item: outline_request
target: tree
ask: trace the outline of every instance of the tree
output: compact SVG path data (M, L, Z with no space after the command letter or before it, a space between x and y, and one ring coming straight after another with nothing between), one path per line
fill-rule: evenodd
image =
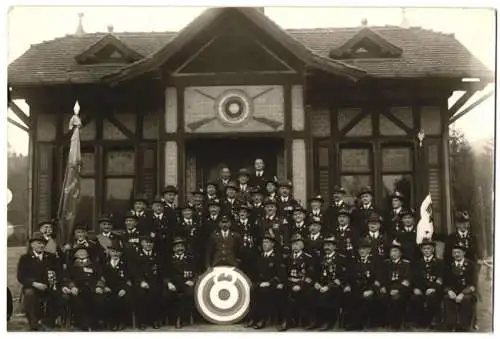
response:
M10 145L8 145L7 179L7 185L13 194L12 200L7 209L9 222L15 225L23 225L27 227L28 223L28 203L29 199L28 184L28 157L24 155L15 153Z

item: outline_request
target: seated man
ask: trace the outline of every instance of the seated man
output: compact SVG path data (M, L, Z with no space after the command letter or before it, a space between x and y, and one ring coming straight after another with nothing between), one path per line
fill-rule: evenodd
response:
M444 282L444 289L445 295L443 300L444 308L444 316L445 330L450 331L454 331L466 332L471 330L474 316L474 309L476 302L476 296L477 276L475 264L470 260L464 257L467 249L461 243L457 243L453 246L452 253L453 260L449 263L445 269Z
M113 331L122 330L130 320L133 306L132 284L130 268L130 264L122 257L123 249L120 241L115 238L108 247L109 257L103 265L103 276L107 288L109 289L105 295L105 303L106 311L105 313L109 328Z
M89 257L88 249L81 247L74 252L75 261L69 266L65 284L62 290L64 294L70 296L71 307L74 313L77 326L80 330L89 331L96 329L102 325L104 317L104 300L105 284L102 275L101 267Z
M278 254L275 249L276 243L275 237L270 233L266 233L263 237L262 242L262 252L258 257L255 264L256 268L255 270L254 291L254 301L250 316L250 320L246 327L253 327L256 329L260 329L264 328L269 317L276 318L276 303L281 301L278 298L278 293L284 289L286 269L281 255Z
M74 229L74 233L73 242L65 245L64 247L65 255L65 263L68 268L75 262L76 257L75 255L76 251L82 248L86 249L88 255L93 264L99 264L103 262L105 258L104 253L96 242L88 238L88 230L87 226L82 224L77 224Z
M384 303L387 308L388 321L391 328L398 330L401 329L403 322L408 299L410 295L411 271L410 261L402 258L402 251L401 246L398 242L393 242L390 249L390 258L384 261L382 284L380 291L383 296L385 302Z
M335 239L332 235L323 239L323 247L324 253L321 258L319 269L315 278L314 289L314 305L315 317L318 321L318 325L322 325L320 330L325 331L331 329L336 323L340 307L346 293L350 293L351 289L348 279L345 256L335 251L336 247ZM315 327L313 322L308 329L311 329Z
M443 276L443 261L435 257L435 243L429 239L424 239L420 245L422 257L419 261L415 263L413 277L414 275L414 287L411 302L412 317L417 325L424 328L428 328L438 312L442 298Z
M44 251L46 241L41 233L35 233L29 240L29 248L28 252L20 257L18 265L17 278L22 287L24 309L29 324L30 330L35 331L42 330L45 326L54 327L55 321L61 308L61 295L60 291L61 277L61 265L55 255ZM43 307L45 303L45 312Z
M176 321L175 328L182 328L185 321L189 321L189 318L194 309L194 285L197 276L197 272L193 257L186 253L186 240L180 237L175 237L172 242L173 250L173 254L167 263L166 276L164 280L167 286L169 293L172 297L171 299L175 304L175 317Z

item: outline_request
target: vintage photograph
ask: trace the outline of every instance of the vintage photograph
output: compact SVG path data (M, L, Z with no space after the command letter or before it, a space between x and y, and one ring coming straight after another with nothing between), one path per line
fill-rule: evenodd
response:
M14 6L8 11L7 120L7 331L101 332L160 331L176 332L241 331L254 333L294 331L329 332L493 332L493 299L496 10L483 8L212 7L98 7Z

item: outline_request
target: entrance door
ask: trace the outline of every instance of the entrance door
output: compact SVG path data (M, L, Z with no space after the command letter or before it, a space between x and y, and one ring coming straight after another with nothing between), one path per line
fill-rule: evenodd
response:
M255 158L263 158L266 170L269 174L277 175L277 162L278 156L283 150L283 143L281 139L265 138L227 138L225 139L211 139L197 140L193 145L194 150L197 155L197 184L204 187L208 181L215 181L219 178L220 172L223 167L228 167L231 171L233 179L236 181L238 172L241 168L245 168L252 172Z

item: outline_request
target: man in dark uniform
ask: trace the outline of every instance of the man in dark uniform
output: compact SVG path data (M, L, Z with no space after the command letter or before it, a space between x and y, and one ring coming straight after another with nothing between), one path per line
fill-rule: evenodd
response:
M265 170L265 165L263 159L259 158L257 158L254 162L254 171L251 177L250 182L249 184L254 187L259 187L263 188L266 184L266 180L272 178L272 175L268 175L270 174Z
M339 312L345 293L350 293L351 289L347 269L346 259L341 253L336 253L335 239L332 235L323 239L323 247L324 253L321 258L319 268L316 272L314 287L313 291L314 317L317 321L317 325L321 325L320 330L325 331L331 329L337 321ZM312 323L309 328L314 329L316 324Z
M435 257L435 242L429 239L423 239L420 247L422 254L422 258L416 262L413 268L413 293L411 299L411 303L412 319L419 327L428 328L439 311L443 290L443 282L444 266L442 260Z
M155 246L159 252L163 255L169 254L170 248L169 240L171 241L174 230L174 224L170 224L168 217L165 212L165 204L160 196L156 196L152 202L152 214L150 215L151 219L150 223L152 224L152 231L154 235Z
M324 244L323 242L324 236L322 232L322 224L317 221L313 221L309 226L309 231L305 237L305 248L306 252L310 254L313 258L315 264L320 262L322 251Z
M198 242L199 244L198 249L200 254L206 253L206 245L212 233L219 228L219 223L222 215L221 210L220 204L215 200L211 200L207 202L208 210L208 214L205 218L201 225L199 232Z
M477 275L475 263L465 257L467 250L462 244L458 243L452 247L452 260L446 265L444 277L444 297L443 301L444 309L444 318L445 330L452 331L467 332L471 330L474 316L474 310L477 299L476 295L477 285Z
M390 246L391 242L389 237L388 237L380 230L382 221L382 217L376 212L372 212L368 218L368 233L364 236L371 243L371 254L381 260L387 259L388 255L388 250Z
M103 252L98 244L92 240L89 239L88 234L87 226L82 224L76 224L74 231L74 241L70 244L66 244L64 247L67 267L69 267L74 263L75 257L75 253L78 249L82 248L86 249L90 258L93 263L98 264L103 262L105 257Z
M253 221L249 218L251 211L250 207L243 205L239 207L238 218L235 224L234 230L241 236L242 246L240 250L241 268L246 275L251 279L252 279L255 273L255 262L258 252L258 229Z
M384 304L386 305L387 309L388 320L390 327L397 330L401 329L405 315L405 311L408 299L410 297L411 277L412 272L411 271L410 261L402 258L402 248L400 243L392 242L390 250L390 258L384 261L382 284L380 292L385 300Z
M264 214L264 207L263 203L264 199L264 194L262 188L257 186L258 187L252 187L250 193L251 191L251 200L252 212L251 217L254 222L260 219Z
M391 200L391 208L388 212L385 218L386 223L384 231L387 234L393 236L396 234L397 230L401 228L401 217L400 213L402 212L404 201L404 197L402 193L398 191L394 191L390 196Z
M378 212L377 208L374 206L373 197L373 193L371 188L367 186L362 188L358 195L360 200L360 202L353 212L353 219L352 221L355 225L359 234L365 234L368 229L367 220L369 216L373 211Z
M309 234L308 222L307 224L306 221L306 215L307 211L300 205L298 205L294 208L293 215L293 219L290 225L290 233L293 234L300 234L303 238L307 238Z
M346 192L344 188L338 185L335 185L333 191L333 198L325 212L325 221L323 224L325 228L324 231L330 233L336 228L338 220L338 211L342 208L347 207L344 199Z
M267 199L271 199L272 200L277 201L279 194L277 193L278 189L278 185L275 178L271 178L273 179L267 179L265 183L265 190L266 194L265 194Z
M178 210L175 204L175 200L178 192L176 187L172 185L168 185L163 189L162 193L164 204L164 214L167 220L167 228L175 229L178 217Z
M39 223L38 226L39 231L42 235L46 242L45 246L44 251L55 255L57 259L61 262L61 266L65 264L64 259L64 254L62 248L58 242L55 238L54 230L56 226L55 221L51 220L46 220Z
M231 173L229 168L228 167L224 167L221 169L220 176L220 177L217 182L219 192L224 192L225 190L225 188L231 180Z
M250 201L250 187L249 183L250 179L250 174L247 169L243 168L239 170L238 175L238 188L237 199L241 201L246 204L246 203Z
M175 237L172 243L173 249L173 253L167 264L166 275L164 279L169 292L172 296L170 299L175 303L175 317L176 321L175 328L182 328L185 321L187 321L194 310L194 286L198 271L192 256L186 253L185 239L179 237Z
M376 315L382 311L376 307L380 305L379 298L380 300L379 292L381 285L381 279L382 263L371 255L371 244L365 239L361 239L358 245L358 250L357 254L348 270L351 278L352 300L343 304L342 311L347 313L347 322L346 327L350 330L361 330L364 328L369 328L375 324L378 319Z
M237 219L237 214L238 208L243 204L237 197L237 193L238 187L235 182L231 182L226 185L225 190L225 198L222 200L221 205L222 212L230 216L235 220Z
M279 248L280 254L286 256L288 255L289 251L289 245L288 241L290 238L290 232L289 225L286 219L278 215L277 202L267 198L264 202L264 207L265 213L264 217L260 220L258 225L259 233L261 237L265 234L269 232L274 236Z
M444 255L445 262L449 262L453 259L452 252L453 247L457 244L461 244L466 250L465 257L475 263L477 262L479 256L477 243L477 239L475 235L471 233L470 228L470 214L466 211L458 211L455 217L456 228L456 232L448 236L446 240L445 247L445 257Z
M132 279L129 262L122 257L123 251L121 243L115 239L111 243L108 247L109 253L109 257L103 265L102 272L105 283L105 287L109 288L109 292L105 294L105 299L104 303L106 319L110 330L115 331L124 329L126 325L131 319L133 306Z
M253 280L254 284L254 304L251 311L251 319L247 326L248 327L252 326L256 329L261 329L265 327L269 317L277 318L278 303L283 303L284 299L283 294L286 281L286 269L282 257L276 252L275 248L276 244L274 236L269 233L263 234L262 247L262 253L256 257L256 273ZM281 293L281 298L278 294Z
M318 222L322 224L324 224L325 220L325 215L323 209L324 198L320 195L319 194L312 197L309 202L309 209L307 215L307 220L308 224L312 223L314 220L314 222Z
M191 192L192 196L192 202L194 217L196 219L199 221L203 220L204 216L205 216L207 211L207 207L205 201L205 193L203 189L204 188L197 188L197 189Z
M140 249L140 236L142 235L137 227L138 223L137 217L134 213L130 212L124 216L125 227L125 231L122 236L124 257L128 260L132 258Z
M178 221L176 230L174 232L174 236L181 237L186 240L187 252L194 257L195 262L200 263L202 253L199 252L199 248L200 240L199 242L200 232L200 220L194 217L194 206L188 203L182 207L181 212L181 219Z
M350 260L354 258L356 254L356 248L355 248L359 238L357 231L351 224L351 210L347 208L341 208L337 213L338 222L337 227L333 230L333 234L337 241L337 251L343 255Z
M403 208L400 213L401 219L401 227L396 230L395 239L401 246L403 258L408 260L413 263L418 260L420 256L417 244L416 243L416 235L417 227L415 221L415 210L408 208Z
M144 330L149 325L156 329L160 327L165 315L164 287L162 282L162 278L164 274L164 260L154 247L153 239L148 235L143 235L140 240L141 250L137 252L131 262L132 274L136 299L136 316L139 329Z
M93 261L86 248L82 247L77 249L74 256L74 261L68 270L65 284L63 288L63 293L70 296L70 300L75 317L77 325L81 330L88 331L99 328L105 319L104 306L105 283L102 274L102 266Z
M304 240L299 234L295 234L290 238L291 254L286 263L288 286L287 284L288 300L288 305L283 305L286 309L287 314L286 318L288 323L281 327L285 329L293 320L297 326L301 322L303 326L307 328L306 323L312 324L314 320L311 313L310 302L314 274L314 270L311 256L303 251L304 247Z
M153 231L153 227L151 223L151 219L146 209L148 205L148 200L146 194L139 194L134 197L132 213L136 215L138 224L137 227L142 234L149 234L152 236Z
M231 230L232 222L232 218L227 215L223 215L219 223L220 229L213 232L208 241L206 255L206 264L207 268L217 266L230 266L239 267L241 263L240 256L240 251L242 243L241 235Z
M108 248L114 240L120 241L119 236L112 232L113 226L111 216L103 215L98 219L98 223L100 228L100 233L96 236L97 242L101 247L104 257L107 256Z
M291 180L282 180L279 185L279 196L277 200L278 206L278 214L283 217L287 219L288 223L291 223L292 219L292 215L294 210L297 205L299 205L297 201L293 198L291 193L293 186Z
M17 272L17 279L22 286L23 304L30 330L35 331L42 330L45 326L54 327L55 321L61 310L62 303L61 296L62 268L60 260L53 254L44 251L46 241L41 233L36 232L29 240L29 251L21 256L18 263ZM45 312L42 305L46 303Z

